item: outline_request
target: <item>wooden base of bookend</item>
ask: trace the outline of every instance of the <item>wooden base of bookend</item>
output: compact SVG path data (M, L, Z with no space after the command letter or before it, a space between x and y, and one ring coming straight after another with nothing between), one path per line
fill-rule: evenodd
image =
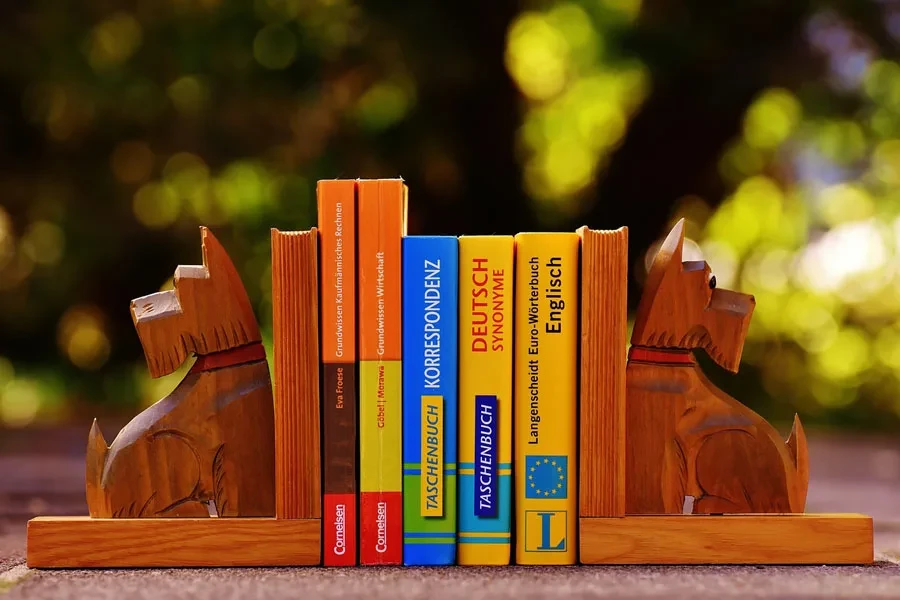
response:
M321 553L321 519L282 520L270 518L178 518L94 519L87 517L37 517L27 524L27 566L31 568L110 568L133 567L242 567L319 565Z
M584 564L870 564L874 561L873 519L868 516L856 514L789 514L749 515L694 515L636 516L580 519L580 561Z

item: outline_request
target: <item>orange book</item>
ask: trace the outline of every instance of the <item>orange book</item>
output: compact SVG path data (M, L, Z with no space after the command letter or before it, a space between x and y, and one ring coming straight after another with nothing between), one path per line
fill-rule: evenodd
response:
M407 188L401 179L358 181L358 276L359 306L360 480L360 564L402 564L402 460L401 273L401 239L406 233Z
M323 565L328 566L353 566L357 559L357 405L356 342L356 180L324 180L318 182L317 193L321 281L320 289L321 331L324 494L323 515Z

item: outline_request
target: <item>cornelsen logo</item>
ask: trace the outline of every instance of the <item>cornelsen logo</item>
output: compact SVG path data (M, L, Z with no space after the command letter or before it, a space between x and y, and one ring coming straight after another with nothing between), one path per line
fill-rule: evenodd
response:
M345 537L345 530L346 526L345 521L345 513L346 509L345 504L337 504L335 507L335 521L334 521L336 537L333 551L335 555L344 555L346 550Z
M376 551L379 553L385 553L387 550L387 502L378 502L377 507L377 515L376 519L377 527L377 540Z

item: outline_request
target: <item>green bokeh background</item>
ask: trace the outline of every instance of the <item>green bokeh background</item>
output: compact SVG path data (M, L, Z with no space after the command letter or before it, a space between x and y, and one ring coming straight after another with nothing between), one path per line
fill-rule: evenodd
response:
M410 233L467 234L630 226L630 305L637 304L648 255L678 217L687 218L687 258L707 258L721 286L754 294L758 299L739 375L729 376L707 361L708 371L726 390L778 423L799 412L807 426L894 430L900 418L900 118L900 3L893 1L736 0L731 2L613 0L405 2L337 0L37 0L0 6L0 426L21 427L112 413L132 414L173 388L182 373L150 381L128 311L129 300L170 286L175 265L200 261L198 225L210 225L232 255L254 303L267 343L271 338L269 227L298 230L315 224L315 182L323 177L405 177L410 187Z

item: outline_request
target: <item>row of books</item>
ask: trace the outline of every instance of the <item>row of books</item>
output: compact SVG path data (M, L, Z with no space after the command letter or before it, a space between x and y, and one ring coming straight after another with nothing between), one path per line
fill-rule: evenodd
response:
M406 236L407 189L402 180L327 180L317 184L323 378L324 564L506 565L514 558L518 564L574 564L576 559L576 404L579 236L575 233L523 233L516 236Z

